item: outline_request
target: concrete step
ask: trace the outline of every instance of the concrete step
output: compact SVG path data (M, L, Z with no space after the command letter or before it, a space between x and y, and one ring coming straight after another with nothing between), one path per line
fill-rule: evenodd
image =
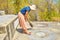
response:
M26 34L20 33L16 31L15 35L14 36L13 40L29 40L28 36Z
M57 23L55 24L54 23L49 23L50 22L46 23L46 22L43 23L43 22L40 23L40 22L33 22L32 24L34 25L34 27L32 28L32 30L28 30L28 31L32 31L32 33L34 33L34 31L36 31L36 30L40 30L40 31L42 30L44 31L47 30L48 31L54 32L54 34L57 34L55 36L56 37L56 40L60 40L60 37L59 36L60 36L59 32L60 33L60 28L59 27L57 27ZM18 25L17 29L19 29L19 30L16 30L13 40L31 40L28 36L27 34L23 34L23 33L22 34L20 29L23 29ZM49 24L50 26L49 28L48 25L45 24ZM27 28L29 28L30 25L29 24ZM41 25L46 25L46 26L41 26ZM44 40L46 40L45 38ZM37 25L35 26L35 25ZM38 27L38 26L40 26ZM31 37L33 37L31 36ZM60 25L60 24L59 25ZM53 25L53 26L52 25ZM57 28L56 27L57 27ZM58 29L59 28L59 29ZM48 37L47 37L48 38Z

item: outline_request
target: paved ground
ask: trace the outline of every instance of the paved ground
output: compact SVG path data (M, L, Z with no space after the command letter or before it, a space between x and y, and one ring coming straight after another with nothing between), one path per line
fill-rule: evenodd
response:
M51 23L53 22L34 22L32 23L34 27L30 30L27 30L33 32L31 33L33 34L29 35L22 33L22 31L20 27L18 25L16 32L15 31L15 35L13 39L14 40L60 40L60 23L55 22ZM42 38L37 36L36 33L38 32L42 31L40 32L47 32L45 34L49 33L48 34L48 35ZM30 25L28 24L27 22L28 26ZM28 28L30 28L29 26Z

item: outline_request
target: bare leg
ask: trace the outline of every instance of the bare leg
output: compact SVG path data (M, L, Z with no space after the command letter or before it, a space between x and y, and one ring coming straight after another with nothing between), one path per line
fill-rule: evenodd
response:
M19 23L22 28L23 29L25 33L30 34L27 30L25 22L25 19L23 15L19 12L18 15Z

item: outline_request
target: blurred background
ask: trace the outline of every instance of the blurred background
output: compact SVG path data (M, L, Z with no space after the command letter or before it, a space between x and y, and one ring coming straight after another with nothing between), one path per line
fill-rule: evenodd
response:
M31 16L30 19L32 21L54 21L58 22L56 21L60 22L60 0L0 0L0 11L4 11L6 15L7 14L16 14L25 6L27 6L31 4L35 4L37 6L37 10L36 11L32 11L28 14Z

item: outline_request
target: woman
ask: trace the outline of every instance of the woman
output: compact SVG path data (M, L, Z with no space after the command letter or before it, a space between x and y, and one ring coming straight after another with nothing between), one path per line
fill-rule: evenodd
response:
M18 14L19 23L23 30L23 32L27 34L31 34L31 32L28 32L27 27L26 29L27 26L25 22L28 20L28 13L32 10L36 10L36 6L34 5L29 5L31 6L27 6L20 10Z

